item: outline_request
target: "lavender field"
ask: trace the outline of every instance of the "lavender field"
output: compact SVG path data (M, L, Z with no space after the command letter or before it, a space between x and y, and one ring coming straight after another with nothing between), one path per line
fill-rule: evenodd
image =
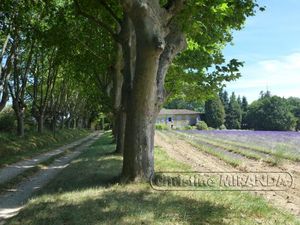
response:
M270 131L254 131L232 130L213 130L209 131L189 130L185 131L180 131L180 133L183 133L187 136L207 142L214 143L218 143L219 145L228 146L228 145L233 146L246 148L250 150L254 150L260 152L277 155L281 155L285 158L291 159L299 162L300 156L300 132L292 132Z

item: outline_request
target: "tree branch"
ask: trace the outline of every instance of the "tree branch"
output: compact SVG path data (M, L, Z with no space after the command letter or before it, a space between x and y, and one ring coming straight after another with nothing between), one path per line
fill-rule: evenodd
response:
M77 10L78 10L78 13L87 18L99 26L104 28L111 36L114 40L118 42L118 37L116 33L106 24L102 22L102 21L95 17L91 15L90 15L82 10L81 8L78 0L74 0L75 5Z
M166 96L166 92L164 87L165 81L165 77L171 63L176 56L176 55L182 51L187 47L186 38L184 34L182 32L178 31L175 25L173 25L170 32L166 38L166 46L163 52L160 57L159 64L159 66L157 74L157 98L158 104L157 106L159 110L163 103Z
M95 56L99 59L103 60L103 58L102 58L96 53L92 50L83 42L76 37L75 38L84 48L86 50Z
M120 25L122 21L121 20L113 11L109 6L105 0L100 0L100 4L104 7L115 20L118 24L119 25Z
M3 57L5 54L8 43L10 38L10 34L8 34L3 45L2 50L0 57L0 64L1 62L0 67L0 75L1 73L2 67L2 63Z

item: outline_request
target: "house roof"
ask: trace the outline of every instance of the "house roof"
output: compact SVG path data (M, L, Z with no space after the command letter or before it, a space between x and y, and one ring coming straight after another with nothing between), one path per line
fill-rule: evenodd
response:
M184 109L166 109L162 108L159 114L160 115L190 115L199 114L201 113L192 110Z

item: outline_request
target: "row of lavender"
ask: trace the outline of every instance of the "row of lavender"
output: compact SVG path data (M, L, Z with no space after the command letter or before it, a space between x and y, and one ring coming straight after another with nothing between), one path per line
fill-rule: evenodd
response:
M185 131L181 131L189 134L198 136L204 138L209 138L219 140L223 140L246 144L250 146L260 147L268 149L272 151L290 151L291 153L300 154L300 132L263 131L255 131L233 130L212 130L208 131L192 130L187 130Z

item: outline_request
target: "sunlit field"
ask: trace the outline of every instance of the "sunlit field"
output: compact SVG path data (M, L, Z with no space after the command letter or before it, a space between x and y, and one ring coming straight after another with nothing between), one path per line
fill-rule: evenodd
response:
M300 161L300 151L299 147L300 143L300 132L291 132L269 131L252 131L230 130L216 130L208 131L190 130L185 131L179 131L196 141L214 145L227 149L229 148L233 150L238 149L243 153L254 153L261 154L261 157L274 156L278 156L295 161Z

